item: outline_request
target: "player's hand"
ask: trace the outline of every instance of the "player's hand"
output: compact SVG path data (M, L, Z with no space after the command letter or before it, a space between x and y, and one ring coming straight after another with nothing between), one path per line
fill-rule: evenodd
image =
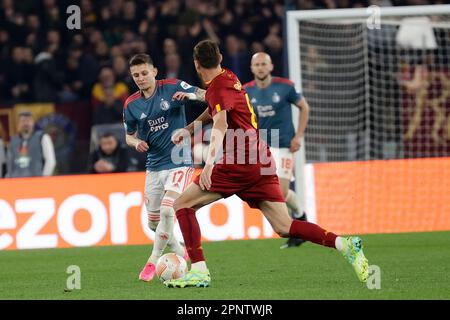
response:
M148 151L149 147L147 143L144 141L141 140L136 144L135 149L139 152L144 152Z
M172 100L190 100L188 99L194 100L195 98L195 94L193 93L188 93L180 91L178 91L172 96Z
M200 176L200 181L199 179L200 186L202 190L209 190L211 186L212 182L211 183L211 178L213 167L214 166L210 164L206 164L208 165L205 165L202 172Z
M294 137L291 141L291 145L289 150L293 153L298 151L300 149L301 145L301 138L299 137Z
M172 136L172 142L177 145L178 145L182 144L183 140L188 137L190 136L190 132L186 129L178 129L180 130L176 130Z

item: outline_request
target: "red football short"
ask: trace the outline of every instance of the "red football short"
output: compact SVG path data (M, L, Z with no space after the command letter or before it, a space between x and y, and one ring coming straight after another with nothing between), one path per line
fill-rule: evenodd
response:
M235 194L248 203L251 208L259 208L260 201L282 202L286 202L281 192L278 178L276 174L262 174L262 168L260 164L244 165L246 164L216 164L213 169L211 178L212 182L211 188L208 191L219 193L225 198ZM200 174L193 181L199 186Z

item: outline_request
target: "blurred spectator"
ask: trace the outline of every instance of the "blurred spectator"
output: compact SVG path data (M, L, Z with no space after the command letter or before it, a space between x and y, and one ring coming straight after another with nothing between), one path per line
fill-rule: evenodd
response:
M55 45L47 45L44 50L37 55L34 60L35 66L34 78L33 79L34 97L35 101L46 102L56 102L58 97L58 92L62 87L64 76L58 67L54 58L54 54L57 48Z
M184 67L182 67L180 57L177 53L173 53L165 56L165 69L164 67L165 72L163 76L163 78L175 78L183 80L189 83L192 83L193 76L187 72L191 69Z
M82 48L75 38L73 40L74 43L69 51L69 59L73 59L77 62L77 67L76 71L81 82L81 86L80 93L83 99L89 99L91 96L91 91L92 87L97 79L99 64L91 54L82 50Z
M109 67L103 67L101 70L98 78L99 82L95 84L92 90L92 104L95 108L105 103L106 95L106 90L112 89L113 94L114 98L119 100L123 104L128 95L128 89L125 83L121 82L116 82L115 75L113 69Z
M104 40L101 40L95 44L95 48L94 50L96 59L100 65L104 65L110 62L109 48L107 44Z
M20 177L43 176L49 176L53 174L56 163L54 148L53 143L49 135L41 131L34 131L34 125L35 123L31 112L23 112L19 114L17 126L18 130L18 134L12 137L9 145L7 157L7 177Z
M121 23L127 26L133 30L137 30L139 27L139 19L137 19L136 10L136 5L134 1L128 0L123 3L123 14Z
M243 83L247 82L251 80L250 67L249 69L250 61L250 56L246 50L242 47L242 43L240 39L234 35L228 35L225 40L225 49L223 55L223 65L227 68L234 72L237 76Z
M98 106L94 109L93 120L93 125L102 124L107 124L118 123L122 121L123 117L122 113L123 111L123 103L119 100L114 97L114 93L112 88L105 88L105 99L103 103Z
M61 102L72 102L80 99L81 95L82 97L83 82L81 78L81 73L79 64L79 60L76 55L70 54L66 62L65 68L67 71L65 74L65 78L63 88L63 90L59 93Z
M81 0L81 6L80 4L81 9L82 19L83 23L87 26L94 25L97 21L98 18L95 12L93 4L93 1L89 0Z
M42 2L43 8L42 19L43 25L45 29L49 29L53 28L58 29L60 28L62 23L60 17L60 11L57 5L56 0L43 0Z
M257 41L256 41L251 44L251 53L252 55L258 52L264 52L265 48L263 44L261 42Z
M47 33L46 37L46 41L49 46L52 46L53 50L53 55L56 63L58 67L63 67L64 61L64 53L65 53L61 47L61 40L60 33L56 30L49 30Z
M126 84L128 88L128 92L136 92L138 89L133 80L129 71L128 64L124 56L122 55L117 55L117 56L113 58L113 70L116 76L116 78L118 82L122 82Z
M99 147L91 153L89 158L88 169L89 173L105 173L126 172L128 168L128 163L127 150L119 144L118 139L111 133L106 132L100 138L99 143Z
M173 54L177 53L177 45L175 41L171 38L166 38L163 43L163 51L164 55Z
M30 54L25 52L24 47L14 47L12 51L12 58L10 62L6 67L5 86L6 84L7 96L9 98L15 102L24 102L31 99L32 92L31 87L30 75L33 75L32 65L29 64L29 56L25 56Z
M274 65L274 69L272 73L275 76L283 76L283 42L280 36L274 33L270 33L264 40L264 43L267 48L267 53L272 57L272 61Z
M7 57L8 59L11 48L10 39L10 35L8 31L1 27L1 24L0 26L0 63L7 60Z

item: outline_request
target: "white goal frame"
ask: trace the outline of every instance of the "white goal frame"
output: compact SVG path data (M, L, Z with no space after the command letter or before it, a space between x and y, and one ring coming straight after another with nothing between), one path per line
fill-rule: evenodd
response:
M297 90L302 91L301 59L300 50L300 28L299 21L303 20L320 19L338 20L347 19L366 21L372 18L374 8L372 6L367 8L335 9L307 10L297 10L287 11L287 38L289 77L295 84ZM425 5L421 6L379 7L379 17L382 21L383 17L407 16L440 15L450 14L450 5ZM307 204L305 203L306 195L305 166L306 162L305 147L305 142L303 137L301 148L295 162L296 186L296 192L299 197L300 212L305 211ZM292 107L294 125L297 126L299 109ZM314 208L316 204L309 204L307 207ZM315 212L311 212L312 216L315 217ZM308 186L309 189L314 186ZM315 108L312 104L311 108ZM366 133L370 136L369 132Z

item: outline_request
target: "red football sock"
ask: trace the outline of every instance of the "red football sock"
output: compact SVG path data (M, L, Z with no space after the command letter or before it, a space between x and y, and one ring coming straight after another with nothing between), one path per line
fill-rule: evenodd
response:
M201 244L201 233L200 228L198 222L196 218L195 210L190 208L184 208L176 211L176 215L179 222L179 224L185 243L185 245L192 263L201 261L205 261Z
M305 221L293 220L289 232L289 236L292 238L300 238L307 241L310 241L317 244L330 247L335 248L335 242L337 235L333 233L327 231L323 229L319 226L315 224L311 223Z

